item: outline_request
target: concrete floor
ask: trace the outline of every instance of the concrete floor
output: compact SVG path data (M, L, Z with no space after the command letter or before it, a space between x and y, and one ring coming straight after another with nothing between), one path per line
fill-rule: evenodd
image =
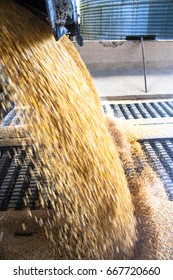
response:
M135 99L146 98L166 98L173 97L173 69L159 69L155 70L149 69L147 72L147 77L148 93L145 92L144 82L143 69L133 69L131 70L92 70L90 71L99 94L102 99L130 99L137 98Z
M147 94L145 93L144 86L143 67L141 45L139 41L85 41L84 45L82 48L75 44L83 60L93 76L96 87L101 97L108 99L133 99L135 94L137 98L149 98L166 98L173 97L173 40L168 41L164 40L159 41L145 41L145 57L147 70L148 92Z

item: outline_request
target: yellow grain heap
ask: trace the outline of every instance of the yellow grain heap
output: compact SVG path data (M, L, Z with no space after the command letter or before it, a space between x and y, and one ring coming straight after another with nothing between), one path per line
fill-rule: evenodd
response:
M136 133L134 133L133 128L130 131L118 120L107 118L107 124L109 132L112 136L121 158L124 169L125 170L129 188L132 195L132 199L135 209L135 215L137 223L138 240L136 244L136 248L135 259L145 259L149 260L156 259L173 259L173 241L172 237L173 219L173 206L172 201L170 201L167 195L163 184L149 165L145 154L142 149L141 145L135 139Z
M47 177L52 180L59 194L58 201L52 202L55 212L57 229L54 237L57 249L64 258L110 259L117 258L130 258L133 253L133 248L136 238L134 210L123 169L115 146L112 139L107 130L105 121L100 102L89 73L72 43L65 36L57 43L54 38L49 27L29 11L10 0L5 1L0 0L0 60L3 75L8 81L12 92L18 93L19 104L25 106L28 112L34 112L32 119L27 117L30 135L34 142L36 150L42 156L42 165ZM54 200L54 191L50 187L49 192L50 200ZM51 228L53 223L50 219L49 223Z

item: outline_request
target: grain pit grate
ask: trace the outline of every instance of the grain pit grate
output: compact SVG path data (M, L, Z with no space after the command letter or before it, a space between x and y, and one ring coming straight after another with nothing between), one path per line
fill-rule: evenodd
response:
M38 183L43 179L38 176L37 172L34 167L32 161L33 159L36 164L38 164L40 159L36 156L31 160L28 156L27 149L19 147L0 147L0 211L4 211L11 208L17 210L21 210L26 207L27 207L33 210L38 209L41 207L39 200L39 192ZM128 176L133 176L134 172L140 173L141 169L147 161L151 165L153 169L160 177L164 184L165 188L170 200L173 200L173 138L169 139L156 139L140 140L140 142L144 151L147 156L147 160L139 159L139 162L136 162L136 170L127 170ZM44 180L45 194L45 198L48 187L48 183ZM24 204L24 199L27 193L28 201L27 205ZM47 207L51 207L51 202L47 199ZM58 196L58 193L55 194Z
M14 104L10 99L8 93L3 91L3 88L0 82L0 126L1 124L1 123L5 116L13 109L14 105Z
M140 140L140 142L145 153L147 157L148 163L152 166L153 170L157 173L163 182L167 193L170 200L173 201L173 138L168 138L166 139L156 139Z
M173 116L173 101L171 98L171 100L147 102L125 103L108 104L104 104L102 105L104 113L107 115L110 115L117 118L126 119L139 119L160 118L172 118ZM3 119L0 123L0 125L5 126L24 124L25 122L24 115L16 109L14 107L6 116L2 114L4 118ZM2 112L1 107L0 108L0 112Z
M103 109L105 114L111 115L117 118L128 119L139 119L156 118L160 118L173 117L173 100L169 100L167 101L160 101L131 103L127 104L103 104Z
M0 211L4 211L10 208L17 210L21 210L26 207L27 207L33 210L41 207L39 200L39 193L38 183L44 178L40 178L37 172L34 167L33 160L36 163L40 160L36 157L32 159L30 155L27 151L27 147L26 149L19 147L0 147ZM46 180L44 182L44 187L47 188L48 184ZM47 206L50 207L50 203L47 199ZM24 204L24 200L28 202Z

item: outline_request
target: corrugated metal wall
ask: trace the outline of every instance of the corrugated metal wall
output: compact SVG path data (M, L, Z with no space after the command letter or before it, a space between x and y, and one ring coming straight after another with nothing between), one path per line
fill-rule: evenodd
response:
M80 14L81 32L85 40L120 40L125 38L130 35L149 35L147 34L157 35L157 39L173 39L173 0L135 0L131 1L125 0L116 0L112 1L108 0L80 0Z

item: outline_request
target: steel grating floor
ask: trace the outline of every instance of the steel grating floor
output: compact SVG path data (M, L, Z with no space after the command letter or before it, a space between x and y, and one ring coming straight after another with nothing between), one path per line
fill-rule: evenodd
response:
M37 184L39 180L38 174L34 169L32 161L28 157L26 151L22 148L18 147L14 149L15 148L9 147L0 148L0 211L4 211L10 208L17 210L21 210L25 207L28 207L33 210L40 208L39 199L39 192ZM148 162L154 170L160 177L164 184L167 193L170 200L173 200L173 139L151 139L147 140L141 140L140 142L147 156ZM28 201L27 205L23 203L26 196ZM34 160L38 160L36 157ZM45 189L46 187L46 181L45 183ZM51 206L48 203L47 206Z
M135 119L158 118L173 117L173 100L169 100L167 101L140 102L125 104L103 104L103 109L105 114L109 114L119 118L126 119Z
M3 89L1 83L0 84L0 125L1 123L4 118L10 111L14 107L14 103L10 100L8 94L4 92L3 93Z
M12 208L16 210L21 210L24 206L24 199L27 194L29 202L27 206L32 209L36 209L36 204L38 197L38 190L36 182L37 175L33 169L33 165L31 161L28 157L25 150L21 148L3 147L5 148L0 148L0 210L3 211L7 210L8 208Z
M26 149L19 147L0 147L0 211L4 211L10 208L17 210L21 210L25 207L28 207L34 210L40 208L39 199L38 183L40 179L31 160L27 155L27 147ZM147 160L154 170L160 177L164 184L167 193L170 200L173 200L173 138L169 139L157 139L139 140L147 157ZM152 102L147 101L143 102L115 104L104 104L103 107L105 114L113 114L113 116L125 119L135 119L158 118L173 118L173 100L169 100L161 101L157 100ZM8 119L12 121L5 125L13 124L13 115L12 112ZM34 161L36 162L39 160L35 155ZM47 206L50 207L50 201L47 201ZM48 182L44 181L45 189ZM27 195L27 205L24 201ZM131 171L131 172L133 176L133 171ZM14 118L16 118L15 114Z
M173 137L172 139L168 138L170 139L156 139L140 140L140 142L144 151L147 156L148 162L156 173L157 174L158 174L161 180L162 180L168 196L171 201L173 201Z
M141 102L130 103L124 104L125 103L109 104L111 103L103 104L102 106L105 114L107 114L117 118L127 119L138 119L159 118L167 118L165 117L172 118L173 116L173 100L171 99L172 100L159 101L147 102L149 101ZM0 124L0 125L4 126L17 125L24 124L25 120L23 114L16 109L15 108L9 112L4 118ZM0 113L1 111L1 106L0 108Z

